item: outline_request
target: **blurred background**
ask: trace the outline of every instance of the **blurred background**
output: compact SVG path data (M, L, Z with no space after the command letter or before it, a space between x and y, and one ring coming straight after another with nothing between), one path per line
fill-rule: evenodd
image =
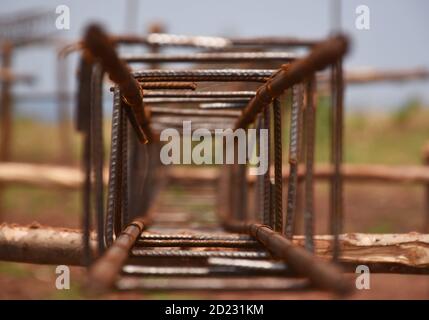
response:
M175 34L238 37L271 36L289 36L314 39L323 38L337 30L348 34L352 41L352 49L345 61L345 70L404 70L429 69L428 18L429 2L418 0L392 2L387 0L370 1L308 0L257 1L249 0L224 1L166 0L149 1L127 0L60 1L56 0L3 0L0 9L0 38L2 45L2 92L9 91L9 96L3 97L10 106L10 120L8 132L0 131L8 145L2 150L1 161L8 162L58 165L79 168L81 139L74 130L73 113L78 55L73 53L61 62L58 58L58 51L66 45L78 40L90 22L100 22L112 34L147 34L151 24L162 24L166 32ZM346 111L345 162L350 163L401 165L418 165L424 162L423 148L429 141L429 81L414 80L397 82L374 82L349 85L346 90L345 101ZM421 185L360 184L346 185L346 232L361 232L384 233L419 231L424 221L424 189ZM36 222L47 225L79 228L80 200L78 191L9 184L0 184L0 222L28 224ZM51 267L0 263L0 286L10 289L0 292L0 297L62 297L62 293L50 288ZM318 104L317 161L328 162L328 103L322 99ZM327 215L327 184L319 183L316 190L317 214L322 222ZM55 29L56 8L65 4L70 10L70 30ZM356 8L363 4L368 6L370 15L370 30L359 30L355 25L357 17ZM106 90L105 99L106 131L108 135L111 100L112 96ZM20 286L22 279L34 279L33 294ZM80 297L79 289L75 288L65 297ZM322 223L317 230L323 232L326 226ZM179 191L171 196L181 196Z

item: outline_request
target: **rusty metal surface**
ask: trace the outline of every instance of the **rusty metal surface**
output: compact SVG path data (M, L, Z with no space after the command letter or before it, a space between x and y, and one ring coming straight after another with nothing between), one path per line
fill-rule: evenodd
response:
M299 128L300 118L302 118L302 109L303 97L301 85L295 85L292 90L292 101L290 125L289 158L288 156L289 168L289 174L287 194L287 205L285 227L284 229L286 238L292 239L294 232L294 224L296 212L296 208L298 185L298 168L299 156L301 152L300 147L300 132Z
M128 256L129 252L147 224L146 220L140 219L136 219L129 224L119 235L115 241L107 250L102 257L95 262L91 267L89 273L89 283L90 289L96 292L102 292L112 287Z
M261 62L287 62L295 60L301 56L293 52L201 52L203 53L181 54L166 54L148 53L141 55L122 55L120 58L129 63L175 63L184 62L207 63L235 63L250 62L254 63Z
M138 81L145 82L176 81L208 82L235 82L239 81L248 82L264 82L277 70L257 69L226 69L180 70L165 70L161 69L159 70L151 70L133 71L132 74Z
M234 40L237 47L304 46L311 48L311 52L305 56L284 52L209 52L172 55L159 52L162 45L177 45L197 47L204 43L212 47L216 45L234 47L233 42L220 38L198 38L157 35L152 42L144 37L117 38L108 36L94 25L86 32L85 43L87 63L99 63L115 83L108 196L105 227L107 250L90 268L90 283L93 289L104 290L116 285L119 289L131 289L157 286L144 284L145 276L167 277L173 281L169 288L187 286L182 281L189 277L238 277L249 279L261 274L281 278L286 275L294 277L299 273L317 287L340 293L348 293L349 285L335 265L314 259L311 253L291 243L284 235L291 238L297 191L300 135L300 122L302 118L303 84L310 79L316 79L316 72L336 63L347 52L347 40L342 35L319 43L276 38ZM259 180L257 191L250 189L247 164L237 164L222 167L223 177L215 187L226 197L215 196L220 205L217 224L225 228L222 234L214 231L215 222L206 222L206 227L197 232L143 232L150 219L146 217L132 222L128 206L144 201L144 212L158 210L152 207L160 184L167 188L169 183L164 176L155 174L157 165L154 161L162 145L154 138L157 132L166 128L176 128L181 135L183 120L192 121L192 129L203 128L211 131L222 128L268 129L269 140L265 150L258 142L259 153L268 156L269 167L273 167L273 178L269 169ZM286 224L283 220L283 195L282 132L284 123L279 96L293 86L293 96L289 158L291 179L288 192ZM314 83L310 81L305 116L306 192L307 200L312 198L313 181L312 176L315 123ZM132 139L144 136L150 139L150 144L140 146L147 155L143 165L147 173L142 176L144 188L139 192L129 187L137 184L133 172L142 165L133 158L138 150ZM135 56L124 56L121 61L114 49L113 43L129 44L134 43L156 46L152 53ZM161 63L182 62L195 63L197 68L170 70L160 69ZM277 70L251 68L259 62L282 63L291 61ZM200 63L233 63L235 68L200 69ZM147 63L158 69L130 71L126 63ZM313 214L312 201L306 200L306 226L312 226ZM201 189L196 189L188 201L188 205L201 201ZM254 213L250 214L248 199L254 194L256 200ZM312 229L306 228L307 249L311 249ZM177 216L186 226L188 214L178 212ZM341 79L336 77L336 99L342 99L337 87ZM130 135L127 127L129 121L135 129ZM252 218L262 219L263 224L250 222ZM199 82L215 82L212 86ZM213 91L213 85L218 86L219 91ZM193 284L187 288L198 288ZM270 288L266 283L262 288ZM129 184L130 176L134 182Z
M131 112L129 116L136 132L141 142L145 142L153 138L148 119L144 113L143 96L141 88L131 74L127 67L119 58L113 47L111 41L101 28L95 25L91 25L86 31L84 43L87 50L88 59L96 59L100 62L104 69L109 75L110 79L119 85L121 92L121 97L130 108Z
M344 55L348 49L348 42L346 38L341 36L337 36L321 43L314 47L310 54L304 58L296 61L290 64L283 65L280 70L273 75L264 85L260 87L255 98L253 98L243 113L242 117L236 123L236 128L244 127L255 120L257 114L263 110L274 99L284 92L285 89L290 88L295 84L304 80L313 73L328 66Z

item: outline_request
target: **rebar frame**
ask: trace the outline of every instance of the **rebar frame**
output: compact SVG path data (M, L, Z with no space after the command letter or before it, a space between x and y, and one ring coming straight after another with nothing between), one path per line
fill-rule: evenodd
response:
M312 255L313 245L313 169L316 102L314 96L317 71L333 66L333 91L335 95L333 111L333 160L335 173L332 184L332 230L337 239L341 224L341 161L342 107L342 79L341 60L347 51L347 40L341 35L316 44L289 41L287 45L300 45L312 47L310 54L299 59L297 55L286 53L254 52L240 53L202 53L167 56L155 53L125 58L128 63L145 63L186 62L201 63L286 62L278 70L264 69L221 69L151 70L131 71L114 51L114 43L119 41L108 37L98 26L91 26L87 31L84 43L85 53L81 62L88 72L81 74L81 100L89 93L91 103L83 101L80 105L80 126L89 127L84 150L91 150L92 157L85 153L86 182L85 187L84 242L89 244L90 216L91 172L95 173L94 178L98 232L105 225L98 238L100 252L106 251L90 268L90 285L99 291L112 287L122 271L143 274L171 275L224 274L218 269L137 269L123 267L128 259L194 258L198 260L212 257L251 258L266 258L273 256L287 265L293 274L300 274L306 277L317 287L341 293L347 293L351 288L336 266L318 260ZM131 155L139 147L151 150L152 156L147 161L148 172L154 173L157 164L153 160L159 147L156 131L192 118L196 124L216 127L222 121L228 128L248 128L254 126L257 119L256 128L268 130L268 150L262 150L259 141L257 151L269 155L269 169L258 182L256 217L261 217L261 223L250 222L247 206L249 197L246 164L229 165L232 181L222 186L229 197L219 214L220 224L229 232L249 234L253 240L234 240L183 238L178 235L149 239L142 234L151 220L147 213L149 206L138 219L130 217L128 204L136 200L136 193L129 189L128 178L135 168L136 162L130 162L128 121L132 126L134 134L149 145L132 145ZM100 121L94 118L100 115L100 77L105 71L115 83L109 182L106 217L101 215L103 198L100 192L100 172L102 155L96 154L102 139ZM300 118L304 120L306 177L305 233L308 252L288 241L294 234L293 223L296 210L297 182L297 165L299 156ZM283 125L280 96L288 89L292 89L292 110L289 154L290 174L285 219L283 219L282 129ZM246 83L263 83L256 91L176 91L196 89L199 82L237 83L239 88L246 88ZM206 103L241 103L246 105L241 112L203 109ZM263 46L285 46L286 42L267 39L261 41L239 40L231 41L240 46L254 45ZM227 251L162 250L158 248L175 246L200 247L226 247ZM82 104L90 106L89 124L82 125L86 120ZM302 100L304 84L306 88L305 112L303 116ZM197 104L203 108L179 108L184 104ZM273 161L274 179L271 181L271 161ZM257 246L261 251L243 250ZM153 193L145 203L153 203ZM169 107L155 107L154 104L165 104ZM196 46L185 41L181 45ZM154 191L142 190L148 194ZM87 79L93 79L90 85ZM104 243L100 238L104 234Z

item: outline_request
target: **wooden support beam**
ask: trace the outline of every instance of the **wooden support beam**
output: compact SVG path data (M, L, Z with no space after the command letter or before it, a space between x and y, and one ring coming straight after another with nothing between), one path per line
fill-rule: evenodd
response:
M383 165L361 164L356 165L352 164L344 164L342 170L343 177L346 181L355 182L385 182L418 183L429 183L429 167L412 165L402 166ZM170 167L167 174L172 181L181 181L188 180L191 182L209 182L217 179L219 173L216 167L212 168L192 168ZM314 170L314 178L323 180L327 180L333 173L331 165L317 164ZM299 178L303 178L305 174L305 168L301 166L298 173ZM283 168L283 179L288 179L289 174L287 168ZM248 176L249 183L252 183L256 180L256 176Z
M383 272L425 274L429 274L429 234L410 233L406 234L373 234L351 233L340 235L341 254L340 261L346 266L349 271L354 272L356 266L363 264L368 266L372 272ZM39 225L25 226L2 224L0 228L0 260L19 262L43 264L56 264L81 265L83 248L82 243L82 235L80 231L71 229L43 227ZM333 238L329 235L315 235L315 254L322 258L331 259ZM293 242L298 245L304 245L304 236L295 236ZM92 247L95 248L95 235L92 235Z
M78 230L59 228L42 227L42 226L35 224L28 226L22 226L6 224L0 224L0 260L29 263L42 264L51 264L58 265L62 264L69 265L82 265L83 250L82 239L82 233ZM92 247L96 249L95 239L95 235L92 235L93 243Z
M6 162L0 164L0 182L50 188L55 188L76 189L80 187L83 180L81 169L72 167L21 163ZM344 165L343 171L344 179L349 182L417 183L418 184L429 184L429 166L399 166L377 165ZM205 182L209 183L213 182L218 178L219 172L216 167L212 168L202 167L195 167L191 169L180 167L166 167L166 177L173 182L188 183L192 184ZM316 165L314 173L315 178L321 180L327 180L332 174L332 168L328 165ZM299 178L303 179L305 172L304 167L299 167ZM283 170L283 179L288 179L288 171L285 167ZM256 176L248 176L249 183L253 183ZM107 170L104 174L107 182Z
M6 162L8 163L0 163L0 182L11 184L16 184L50 188L61 188L74 190L80 188L83 182L83 172L78 168L64 166L42 165L38 164L18 163ZM105 181L107 181L107 170L105 173Z

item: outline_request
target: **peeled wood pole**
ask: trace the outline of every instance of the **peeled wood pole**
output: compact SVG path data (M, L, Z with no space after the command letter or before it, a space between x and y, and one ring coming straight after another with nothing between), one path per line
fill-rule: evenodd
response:
M340 235L341 251L340 262L350 267L350 271L354 273L357 265L365 264L369 266L371 272L394 273L429 274L429 235L416 233L398 234L368 234L352 233ZM5 261L57 265L61 264L83 266L82 230L48 227L35 224L27 226L8 224L0 224L0 260ZM315 254L321 258L329 259L332 254L332 235L315 235ZM303 247L305 236L293 236L293 244ZM96 249L95 235L91 235L91 249Z
M114 48L114 44L99 26L95 25L91 25L87 30L85 35L84 42L85 47L90 55L99 60L104 69L109 75L111 80L119 86L121 94L127 108L127 113L131 123L140 141L144 143L153 139L153 134L149 124L149 120L144 111L143 99L143 95L141 87L132 75L124 62L120 60Z

